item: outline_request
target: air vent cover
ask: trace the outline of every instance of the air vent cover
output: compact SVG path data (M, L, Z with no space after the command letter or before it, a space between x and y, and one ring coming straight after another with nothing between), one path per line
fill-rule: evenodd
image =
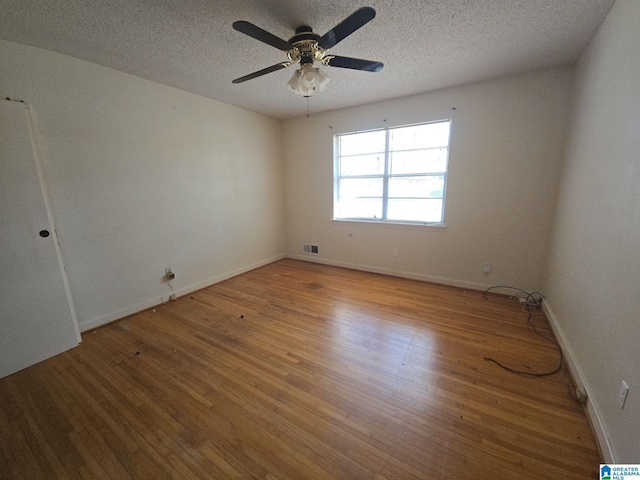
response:
M317 245L307 244L303 244L303 252L308 254L319 255L319 246Z

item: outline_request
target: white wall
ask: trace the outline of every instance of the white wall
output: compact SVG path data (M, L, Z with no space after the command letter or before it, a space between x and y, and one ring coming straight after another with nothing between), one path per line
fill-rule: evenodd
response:
M572 115L565 167L561 185L545 287L548 308L574 364L574 372L587 388L590 397L589 410L594 420L607 461L637 464L640 460L640 86L640 3L636 0L618 0L576 66L575 104ZM617 404L617 395L623 378L631 388L624 410Z
M540 289L556 195L568 117L571 68L558 68L388 101L285 121L283 125L283 144L285 163L286 242L288 256L476 288L494 285L509 285L532 290ZM339 133L435 120L453 117L445 218L446 228L332 222L333 157L332 136ZM320 257L303 256L302 244L306 242L320 244ZM493 263L493 272L489 277L482 274L482 264L486 261ZM398 249L398 258L391 257L393 248Z
M273 119L77 59L0 40L0 95L27 101L35 114L47 180L50 188L55 220L81 330L158 303L171 292L162 279L165 267L172 267L177 277L173 285L180 294L282 256L284 252L284 222L281 123Z
M640 1L618 0L575 69L575 104L569 124L571 69L559 68L321 114L280 122L260 115L76 59L0 40L0 95L26 100L34 110L57 229L81 328L88 328L155 304L171 292L161 278L167 265L177 273L176 290L183 293L281 257L285 251L289 256L476 288L504 284L532 290L541 289L547 255L550 250L544 287L547 308L577 377L590 392L589 408L608 461L637 462L640 457L640 295L640 194L640 55ZM333 134L434 120L453 117L445 228L384 225L332 221ZM624 410L620 410L615 398L622 378L632 387ZM319 243L320 257L302 256L302 243ZM488 278L480 272L483 261L493 262L494 271ZM564 171L561 166L568 123L570 127Z

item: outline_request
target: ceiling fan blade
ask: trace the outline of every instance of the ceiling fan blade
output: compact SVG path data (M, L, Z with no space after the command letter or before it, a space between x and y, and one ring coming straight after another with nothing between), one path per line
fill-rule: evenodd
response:
M236 84L241 83L282 69L286 68L292 64L288 62L282 62L266 68L233 80L232 83Z
M234 29L249 36L283 51L291 50L294 47L289 42L282 39L246 21L237 21L232 24Z
M332 29L323 35L318 41L318 45L325 49L329 49L363 26L374 18L376 14L375 10L370 7L363 7L356 11Z
M334 56L327 62L329 66L343 68L374 72L378 72L383 69L384 63L373 61L341 56Z

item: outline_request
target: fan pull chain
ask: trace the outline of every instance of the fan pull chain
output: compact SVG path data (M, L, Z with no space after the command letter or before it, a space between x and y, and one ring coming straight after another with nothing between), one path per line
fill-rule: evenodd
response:
M309 96L306 97L307 105L307 118L309 118Z

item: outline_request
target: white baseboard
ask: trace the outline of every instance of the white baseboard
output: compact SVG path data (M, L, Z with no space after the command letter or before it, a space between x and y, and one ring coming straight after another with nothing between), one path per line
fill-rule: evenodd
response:
M543 309L554 333L562 349L566 363L577 385L583 387L587 393L588 397L586 405L586 410L591 422L599 444L605 463L617 463L617 458L614 452L610 441L599 409L592 395L592 391L587 378L579 364L574 352L566 337L557 317L554 313L547 300L543 301Z
M186 287L174 291L176 296L180 297L209 286L274 262L285 258L284 253L255 263L208 279ZM159 300L155 298L101 317L96 318L79 324L79 328L81 332L85 332L103 325L161 304L163 300Z
M339 267L368 272L422 281L439 284L458 287L466 289L483 291L493 286L483 284L463 281L408 272L398 271L376 267L345 262L324 259L307 255L286 254L286 258L332 266Z

